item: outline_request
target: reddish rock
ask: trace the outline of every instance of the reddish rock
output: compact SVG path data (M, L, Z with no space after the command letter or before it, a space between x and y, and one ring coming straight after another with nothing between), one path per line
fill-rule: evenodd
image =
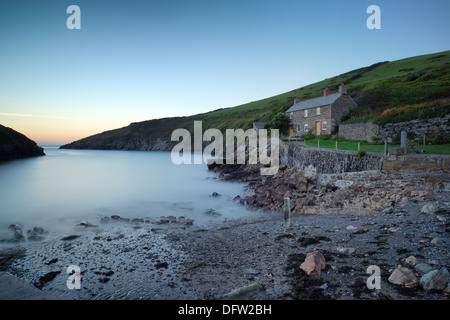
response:
M300 267L307 275L314 276L320 276L321 272L321 270L325 270L325 259L321 252L319 251L315 251L308 253L305 260L300 266Z
M413 271L400 265L399 265L397 269L395 270L394 271L388 279L389 282L398 285L402 285L406 287L413 288L417 286L418 282L416 277Z

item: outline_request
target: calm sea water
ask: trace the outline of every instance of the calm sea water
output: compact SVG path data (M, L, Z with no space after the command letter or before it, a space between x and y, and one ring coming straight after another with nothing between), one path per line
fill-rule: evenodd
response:
M83 220L95 223L103 216L118 215L129 218L150 218L173 215L194 219L194 223L200 224L218 219L241 217L252 214L231 199L243 192L244 184L218 181L213 172L208 172L206 165L173 165L169 152L60 150L56 147L48 147L44 149L47 156L0 163L0 237L5 232L9 234L8 225L12 223L20 223L26 230L38 225L46 229L62 231ZM214 218L204 214L207 209L216 209L223 216ZM213 192L219 193L221 197L210 197Z

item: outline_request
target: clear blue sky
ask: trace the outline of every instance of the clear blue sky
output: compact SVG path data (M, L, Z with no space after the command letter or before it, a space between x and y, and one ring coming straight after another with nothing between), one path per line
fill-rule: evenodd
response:
M449 50L450 38L450 0L413 1L397 0L292 1L286 0L195 0L133 1L65 0L43 1L0 0L0 124L10 126L40 143L66 143L95 133L128 125L133 122L169 116L183 116L229 107L279 94L357 68L378 62ZM367 7L374 4L381 8L381 30L370 30L366 27ZM73 3L81 8L81 30L68 30L66 8Z

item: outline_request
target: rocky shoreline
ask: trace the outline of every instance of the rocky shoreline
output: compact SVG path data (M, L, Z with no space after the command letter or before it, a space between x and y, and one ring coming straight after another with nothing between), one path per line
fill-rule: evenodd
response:
M142 218L129 219L118 216L103 217L91 222L83 221L73 227L73 233L50 239L44 229L35 226L26 233L18 226L12 224L10 241L3 243L0 253L0 271L7 271L41 289L53 299L121 299L194 300L203 299L322 300L358 300L365 299L440 300L449 298L450 241L448 237L450 198L447 181L440 176L403 176L381 173L357 179L345 188L322 183L315 176L298 177L286 167L275 177L261 177L258 169L249 166L211 167L222 179L230 181L244 181L248 183L247 193L237 196L234 200L254 209L254 213L246 218L225 220L218 217L216 222L200 225L186 217L164 217L153 221ZM68 290L66 283L69 276L65 271L72 264L81 268L81 290ZM287 228L283 222L281 200L286 196L291 197L292 210L291 225ZM371 275L366 272L371 265L380 269L380 289L368 289L367 280Z

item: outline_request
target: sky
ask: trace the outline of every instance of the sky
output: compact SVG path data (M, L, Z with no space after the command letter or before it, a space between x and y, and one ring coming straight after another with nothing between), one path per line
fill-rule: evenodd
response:
M317 0L313 1L287 0L167 0L149 1L127 0L64 0L42 1L0 0L0 124L13 128L42 145L67 143L101 132L126 126L130 123L164 117L185 116L238 105L280 94L351 70L376 63L443 51L450 50L450 0L415 1L411 0ZM381 29L370 30L365 23L371 15L366 12L369 5L377 5L381 10ZM69 29L66 22L73 14L66 11L71 4L80 7L80 29Z

